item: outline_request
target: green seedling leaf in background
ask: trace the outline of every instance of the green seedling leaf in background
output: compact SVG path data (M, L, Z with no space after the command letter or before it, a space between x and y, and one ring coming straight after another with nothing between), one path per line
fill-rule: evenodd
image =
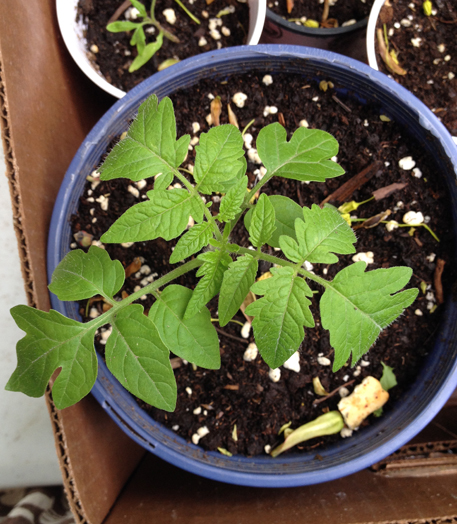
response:
M178 356L200 367L208 369L218 369L220 365L220 358L219 341L217 332L211 321L211 314L205 306L192 318L184 320L184 314L193 292L188 288L177 285L170 285L163 291L150 310L149 317L158 329L161 338L172 352Z
M26 306L21 305L12 308L11 313L18 327L25 332L26 336L19 341L17 345L18 365L5 388L10 391L20 391L32 397L42 396L52 375L57 369L62 368L52 388L53 401L58 409L63 409L76 403L89 393L95 382L97 374L97 360L94 347L94 337L96 328L67 318L57 312L52 310L48 313Z
M320 302L322 326L330 332L330 342L335 351L333 371L340 369L347 361L352 353L352 366L369 350L377 338L381 330L386 327L398 317L414 300L418 294L418 289L410 289L399 292L408 282L412 274L412 269L405 267L396 267L365 272L366 262L357 262L340 271L325 291Z
M382 362L381 362L383 369L382 375L380 381L381 386L386 392L397 385L397 380L392 368ZM377 417L381 416L383 412L383 408L382 407L372 413Z
M124 387L134 395L157 408L172 412L175 408L177 395L177 388L169 357L169 350L162 342L156 327L150 319L145 316L141 305L135 304L127 307L119 312L112 321L112 332L107 341L105 355L108 368Z
M164 33L160 32L157 37L156 41L145 45L143 41L141 41L139 46L137 42L137 49L139 54L135 58L129 68L129 72L131 73L139 69L150 60L155 53L162 47L163 43L163 34Z
M304 337L304 331L303 326L314 327L314 320L309 308L310 302L307 297L312 297L312 292L308 285L303 278L295 276L293 269L289 267L271 268L272 277L255 283L251 288L252 293L265 296L249 305L244 312L248 315L254 316L253 327L256 343L263 359L273 369L282 365L291 355L297 351Z
M172 103L170 99L166 97L158 104L158 96L152 95L139 108L137 117L130 127L126 137L117 144L109 154L103 164L99 169L102 180L110 180L120 178L125 178L136 181L152 177L160 173L164 175L171 172L182 164L187 155L190 139L190 135L185 135L176 141L176 123Z
M260 131L256 143L258 153L267 170L267 177L278 176L303 181L317 181L322 182L327 179L342 175L345 171L337 164L329 159L338 154L338 143L334 137L323 131L301 127L295 131L290 141L287 143L287 133L284 127L278 123L274 123L267 126Z
M220 325L223 327L230 321L237 312L248 294L251 287L254 284L258 268L258 261L249 255L239 256L236 261L231 262L228 269L224 274L222 285L220 290L218 311Z
M121 263L117 260L113 261L105 250L92 245L87 253L81 250L76 250L69 252L56 268L53 274L49 289L53 293L61 300L68 301L73 301L85 299L98 295L111 299L122 287L125 277L125 272Z
M253 246L260 247L270 239L275 229L275 212L273 206L268 198L265 194L262 194L259 199L253 211L249 228L250 235L249 239Z

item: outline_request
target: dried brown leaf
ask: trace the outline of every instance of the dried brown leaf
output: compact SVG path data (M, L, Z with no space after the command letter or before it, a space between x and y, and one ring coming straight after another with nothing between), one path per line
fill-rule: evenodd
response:
M378 50L381 57L389 70L395 74L402 75L406 75L407 71L397 64L393 58L389 53L386 46L382 29L378 28L377 30Z
M235 114L231 108L230 104L228 104L228 113L229 123L233 125L239 129L239 126L236 115Z
M222 110L222 105L221 98L218 96L211 101L210 107L211 111L212 122L214 126L219 126L220 124L220 117Z

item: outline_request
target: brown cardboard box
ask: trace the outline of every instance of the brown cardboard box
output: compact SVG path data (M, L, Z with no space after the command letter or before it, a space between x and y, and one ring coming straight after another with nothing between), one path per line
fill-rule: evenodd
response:
M176 469L138 447L112 422L92 397L61 412L56 411L48 394L48 404L54 426L57 450L68 497L77 522L96 524L139 523L233 523L244 524L315 521L324 524L400 522L457 522L457 456L447 451L457 449L457 398L456 394L430 425L408 446L375 467L339 480L315 486L278 490L237 487L210 481ZM89 82L77 68L67 53L57 27L54 0L15 1L0 0L0 92L1 124L17 235L29 305L49 309L45 264L47 232L53 205L61 180L81 141L96 121L114 101Z

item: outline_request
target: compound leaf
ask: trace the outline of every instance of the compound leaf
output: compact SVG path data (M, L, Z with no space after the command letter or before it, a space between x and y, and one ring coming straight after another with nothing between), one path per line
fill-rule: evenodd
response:
M180 235L185 229L189 221L189 216L192 215L197 222L202 220L203 211L197 197L193 196L185 189L174 189L165 191L153 190L147 193L149 200L135 205L128 209L110 228L101 238L102 242L111 243L137 242L150 240L160 237L170 240Z
M195 225L179 239L170 257L170 263L174 264L181 261L195 253L205 246L207 246L213 235L212 225L208 222L204 222Z
M123 309L112 319L112 331L107 341L105 355L108 368L124 387L134 395L157 408L172 412L176 406L177 390L176 384L169 358L169 351L162 341L155 325L143 312L143 307L137 303Z
M253 283L254 283L258 268L258 261L250 255L245 255L240 257L235 261L231 262L227 271L225 271L219 297L219 303L218 308L220 325L225 326L233 317L237 312L245 299Z
M109 154L103 164L99 169L102 180L109 180L119 178L125 178L136 181L151 177L160 173L165 174L172 172L181 165L186 157L191 136L185 135L176 141L176 125L172 102L167 96L158 105L158 99L156 95L152 95L139 107L138 114L128 131L127 136L118 143Z
M253 211L249 228L250 235L249 240L255 247L259 247L266 243L267 243L275 229L275 211L269 199L265 194L261 194L259 199Z
M356 252L353 244L357 241L354 232L334 207L328 206L321 208L315 204L310 208L303 208L304 221L300 219L295 220L296 241L292 238L282 235L279 240L280 246L285 255L292 261L302 263L306 260L312 263L322 263L331 264L337 262L339 258L333 253L348 254Z
M62 368L52 388L53 399L57 409L63 409L76 403L89 393L95 382L97 374L97 360L94 347L94 337L96 328L65 317L56 311L45 312L23 305L11 308L11 313L16 323L27 335L17 343L17 354L18 362L17 367L6 385L6 389L12 391L20 391L31 397L37 397L42 396L53 373L60 368Z
M330 332L330 344L335 349L334 372L339 369L347 362L352 352L352 366L366 353L377 338L381 330L386 327L398 317L414 300L418 294L418 289L410 289L399 292L408 282L412 274L412 269L405 267L396 267L365 272L366 264L362 262L358 262L345 268L337 274L331 284L327 286L320 303L322 326Z
M207 252L200 254L197 258L204 261L203 265L197 270L197 277L202 277L195 288L187 306L184 316L185 320L191 318L199 312L220 290L224 274L228 266L232 261L231 257L226 253L219 250Z
M68 301L75 301L90 298L96 295L100 295L111 298L121 289L125 278L125 272L121 263L117 259L113 261L105 250L92 245L87 253L81 250L75 250L68 253L58 265L53 274L49 289L53 293L61 300Z
M219 341L217 332L211 321L211 314L205 306L192 318L184 320L184 314L193 292L188 288L178 285L170 285L164 289L150 310L149 317L156 326L163 341L176 355L200 367L208 369L218 369L220 365L220 358Z
M244 156L243 141L241 133L235 126L228 124L211 128L208 133L201 133L199 143L195 148L196 154L193 175L197 184L197 189L204 194L210 194L215 191L224 192L224 183L240 175L240 169L246 164L240 159Z
M262 129L259 134L256 143L258 153L266 168L268 177L275 175L302 181L315 181L322 182L327 179L342 175L344 171L339 165L329 159L338 153L338 143L334 137L323 131L301 127L295 131L290 141L287 143L287 132L281 124L273 123Z
M218 219L223 222L228 222L234 219L241 210L241 206L245 196L247 186L248 178L243 176L238 183L231 188L221 200Z
M304 331L303 326L314 327L314 321L309 306L311 302L307 297L312 297L312 291L302 277L296 277L292 268L287 267L271 268L272 277L255 283L251 288L252 293L264 296L249 305L244 312L248 315L254 316L253 327L256 343L261 354L266 363L272 368L276 368L280 366L297 351L304 337Z

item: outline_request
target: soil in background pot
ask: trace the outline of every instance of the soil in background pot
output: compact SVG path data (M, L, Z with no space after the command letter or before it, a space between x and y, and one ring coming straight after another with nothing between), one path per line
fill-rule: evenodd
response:
M321 27L339 27L349 25L368 17L374 0L367 0L363 3L362 0L330 0L327 21L321 24L324 12L324 2L317 0L268 0L267 3L268 8L278 15L289 21L296 22L300 25L308 20L313 20L319 22Z
M277 435L281 427L290 421L295 428L336 407L346 388L349 392L368 375L382 377L382 361L393 368L399 385L389 390L390 398L384 409L387 413L414 379L432 345L441 314L437 290L433 283L438 258L446 261L443 279L444 290L449 290L454 277L451 262L453 247L452 220L445 188L438 177L436 167L422 145L409 138L398 124L380 118L379 108L363 106L328 86L326 91L296 75L247 74L218 82L206 80L172 96L176 112L178 136L190 132L195 146L199 133L208 131L207 117L213 97L220 96L223 104L221 123L228 123L227 103L231 103L241 129L254 119L245 136L245 143L254 140L263 125L278 121L286 128L289 136L301 125L325 130L334 135L340 143L338 162L347 170L345 175L327 182L306 184L282 178L273 179L263 189L266 193L287 195L304 207L327 200L340 205L332 196L336 189L362 171L368 170L367 182L356 187L344 200L361 202L370 198L373 192L394 183L401 183L405 186L380 200L372 200L351 214L365 219L390 209L390 218L400 222L407 211L422 212L429 226L442 241L438 243L425 228L399 228L389 232L383 223L370 229L357 228L357 253L372 253L373 259L367 270L402 265L414 268L410 286L423 288L418 297L405 314L384 331L366 356L353 368L346 366L334 374L330 371L334 352L329 343L328 332L321 328L317 312L319 294L314 296L312 308L316 321L315 329L307 329L304 342L300 348L300 372L282 368L280 380L274 383L269 376L269 369L260 356L250 363L242 358L252 338L252 330L248 339L242 338L240 325L246 321L240 313L223 329L219 328L222 365L220 370L213 371L197 368L178 359L173 360L178 387L178 403L175 413L167 413L138 402L156 419L190 442L199 428L206 427L210 431L198 442L204 449L215 450L221 448L233 454L257 455L278 444L283 439ZM86 185L78 213L73 220L73 233L84 231L93 235L94 243L127 208L146 198L146 192L154 186L150 179L145 184L119 180ZM106 244L107 251L129 268L138 256L142 264L127 278L124 292L128 294L171 270L168 261L175 242L158 241L140 242L128 247ZM352 262L352 256L341 256L338 265L315 264L312 271L328 279ZM262 172L251 150L248 172L251 188ZM307 450L327 444L342 437L337 435L311 441L298 448ZM247 231L240 224L233 233L233 241L249 246ZM316 395L311 381L318 376L324 388L335 394L324 397ZM81 314L101 312L102 302L81 303ZM243 108L237 108L231 100L236 92L244 92L248 96ZM193 272L173 282L192 287L198 282ZM398 161L410 156L415 161L415 171L400 168ZM103 353L103 331L97 334L97 349ZM217 302L215 298L209 305L213 318L217 318ZM214 195L211 209L215 214L221 197ZM271 269L268 263L260 263L259 275ZM192 163L196 152L192 149L184 166ZM141 301L147 312L153 301L149 299ZM102 202L108 198L107 211L101 208ZM371 424L372 415L363 425ZM269 248L271 254L282 255Z
M384 29L385 24L390 50L395 50L399 64L406 74L395 74L387 68L379 53L379 46L377 46L377 60L379 68L413 93L431 109L447 128L452 135L457 135L457 42L456 34L457 22L457 4L450 0L439 0L432 2L433 8L430 16L424 15L423 0L396 0L391 2L391 7L384 6L378 21L378 28Z
M125 91L129 90L159 70L160 65L172 58L181 60L207 51L246 43L249 26L249 8L247 3L236 0L215 0L209 4L204 0L184 0L183 3L200 22L200 25L193 21L174 0L157 0L155 14L158 21L165 29L179 38L180 43L174 43L164 37L162 47L158 50L149 62L133 73L129 73L128 69L137 54L136 49L129 44L133 33L112 33L106 30L106 26L122 3L120 0L79 0L78 11L87 26L86 36L89 55L93 62L109 83ZM148 43L155 41L158 32L151 26L144 26ZM118 16L118 21L133 20L131 16L131 4ZM167 9L173 9L176 19L173 25L169 23L163 13ZM222 10L233 11L218 17ZM149 10L150 5L149 1L144 3Z

